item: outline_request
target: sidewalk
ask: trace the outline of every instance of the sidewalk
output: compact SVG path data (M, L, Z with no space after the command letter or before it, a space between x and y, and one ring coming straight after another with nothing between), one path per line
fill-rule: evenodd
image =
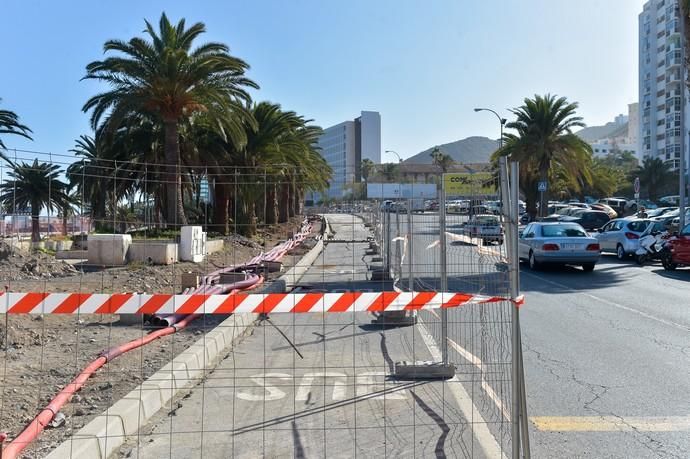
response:
M431 360L432 355L415 327L383 328L370 322L373 317L365 312L336 314L273 315L269 318L297 347L304 358L300 358L285 338L269 323L263 322L190 395L177 403L171 413L160 414L145 433L122 449L121 453L135 458L318 457L428 457L443 453L452 457L485 457L448 386L459 382L425 381L396 381L389 378L394 362L400 360ZM390 282L370 282L364 256L367 243L335 243L327 245L321 256L307 272L300 283L327 290L372 290L391 289ZM370 234L358 219L349 215L329 216L338 240L364 240Z

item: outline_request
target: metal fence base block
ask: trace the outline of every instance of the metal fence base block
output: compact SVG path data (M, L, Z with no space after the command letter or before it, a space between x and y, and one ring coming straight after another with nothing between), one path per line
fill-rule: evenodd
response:
M413 311L391 311L379 313L372 323L383 325L413 325L417 322L416 314L413 313Z
M371 261L373 263L379 263L383 262L383 258L381 257L373 257Z
M426 361L417 361L415 362L401 361L395 363L394 370L394 376L398 379L449 379L454 377L456 369L454 364L444 364L440 362Z

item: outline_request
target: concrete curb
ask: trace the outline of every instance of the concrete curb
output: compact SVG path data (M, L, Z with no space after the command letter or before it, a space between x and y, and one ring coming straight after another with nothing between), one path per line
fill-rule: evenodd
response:
M128 436L132 436L142 427L146 426L153 416L167 406L183 392L197 384L216 363L245 335L255 322L257 315L250 313L232 315L117 402L82 428L69 439L64 441L45 458L47 459L80 458L107 459L124 444ZM323 241L319 240L317 244L280 278L262 290L267 293L280 291L284 292L296 285L324 249Z

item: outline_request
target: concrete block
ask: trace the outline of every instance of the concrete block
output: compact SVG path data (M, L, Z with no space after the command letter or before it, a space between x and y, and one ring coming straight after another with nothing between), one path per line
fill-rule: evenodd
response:
M159 241L147 240L145 241L133 241L129 248L127 259L130 262L139 262L150 263L158 265L168 265L178 261L178 244L170 241Z
M98 436L89 435L89 436L78 433L61 444L47 456L47 458L54 459L71 458L69 457L80 458L106 458L101 452L101 448Z
M117 234L94 234L89 236L88 253L88 263L96 265L115 266L124 265L127 258L127 254L132 241L131 235Z
M180 259L184 261L191 261L197 263L202 262L206 252L205 243L206 241L205 234L202 230L201 226L184 226L181 228L180 241Z
M122 444L120 438L125 439L125 434L124 427L122 418L118 415L113 415L107 412L96 418L84 427L80 433L93 437L97 437L99 444L100 457L108 457ZM86 457L99 457L99 456L83 456ZM106 431L108 435L103 435Z
M55 249L53 250L60 251L70 251L73 245L73 241L69 240L57 240L59 241L55 241Z
M143 327L143 315L139 314L119 314L119 323L126 325L138 325L139 327Z
M242 272L230 272L226 273L221 273L219 276L219 284L231 284L242 281L246 280L246 274Z
M411 362L405 361L400 361L395 363L394 370L394 376L398 379L449 379L455 376L456 367L452 364L444 364L440 362L424 361Z
M128 394L122 399L136 400L140 402L143 414L142 419L148 419L160 410L161 406L165 403L161 396L161 389L156 386L147 386L143 385Z
M224 248L224 242L226 242L222 239L217 239L213 240L207 240L206 243L206 255L222 251Z
M57 251L55 255L56 259L84 260L88 259L88 250L64 250L62 251Z
M200 284L200 276L198 273L194 273L188 272L190 273L181 273L181 288L198 288Z

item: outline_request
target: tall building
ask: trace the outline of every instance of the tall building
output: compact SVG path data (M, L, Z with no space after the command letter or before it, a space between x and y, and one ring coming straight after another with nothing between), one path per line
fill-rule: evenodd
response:
M656 157L670 163L674 169L678 169L681 150L688 158L688 132L690 124L690 116L688 91L684 83L685 79L682 62L681 43L681 22L678 4L678 0L649 0L644 6L639 18L639 136L638 141L640 157ZM685 104L682 103L681 91L685 92Z
M381 120L379 112L362 111L359 117L351 121L346 121L325 129L318 141L318 145L325 160L333 168L333 173L326 196L332 199L339 199L348 195L352 190L352 185L361 181L360 167L361 161L366 158L372 160L376 165L381 163Z
M615 117L614 121L601 126L589 126L575 133L592 147L593 155L599 157L604 157L615 152L628 152L633 154L640 160L640 156L638 146L638 131L639 127L638 114L638 103L628 104L628 115L620 114Z

